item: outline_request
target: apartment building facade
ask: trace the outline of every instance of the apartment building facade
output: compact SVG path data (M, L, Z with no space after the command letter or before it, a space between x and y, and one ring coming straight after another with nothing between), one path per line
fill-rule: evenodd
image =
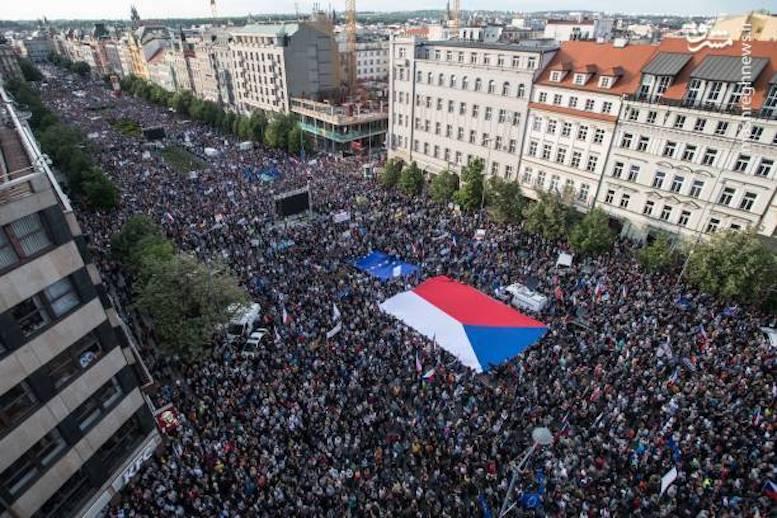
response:
M587 211L593 206L621 109L623 93L634 91L639 81L641 66L646 63L655 50L650 46L628 46L618 47L585 41L570 41L562 44L560 50L539 77L532 91L528 124L522 149L520 179L522 190L527 197L536 199L540 191L551 191L563 195L580 210Z
M407 162L413 161L432 174L449 169L457 172L473 158L484 160L486 174L516 179L528 107L534 80L552 59L559 47L545 42L525 42L521 44L493 44L465 41L425 41L413 37L392 39L390 77L389 157L398 157Z
M21 78L22 76L21 70L18 62L18 58L12 46L8 41L1 37L0 38L0 83L11 78Z
M5 107L0 113L0 341L0 516L7 518L23 516L46 517L95 516L136 471L139 463L148 458L161 441L140 386L140 380L149 381L139 370L130 337L122 331L122 324L110 301L97 269L90 262L85 240L68 201L44 161L28 126L18 118L6 93L0 88Z
M742 42L725 49L704 49L691 53L684 39L665 39L641 72L639 86L626 97L613 144L604 173L598 201L602 207L625 223L624 233L638 238L657 231L665 231L691 238L711 234L718 230L752 228L762 235L773 236L777 230L777 208L774 201L777 188L777 42L753 42L747 46L752 50L744 68Z
M229 44L232 54L233 83L236 104L239 112L248 113L255 109L273 112L289 113L291 97L317 98L339 89L337 48L333 36L319 24L308 22L287 24L269 25L249 25L232 31L232 38Z

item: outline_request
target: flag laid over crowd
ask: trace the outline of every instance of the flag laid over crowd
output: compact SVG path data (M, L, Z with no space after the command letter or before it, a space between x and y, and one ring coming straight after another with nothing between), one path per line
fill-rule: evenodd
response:
M380 304L382 310L392 315L425 336L434 340L443 348L458 358L462 363L478 372L486 371L518 355L542 338L548 330L544 324L527 316L471 287L444 276L439 276L427 280L415 288L392 297Z
M418 266L404 262L400 259L380 251L374 251L369 254L355 261L354 264L357 268L383 281L389 280L396 277L413 275L418 269Z

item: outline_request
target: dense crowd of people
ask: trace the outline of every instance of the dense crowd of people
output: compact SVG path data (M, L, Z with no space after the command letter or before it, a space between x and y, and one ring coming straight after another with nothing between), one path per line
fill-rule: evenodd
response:
M242 358L231 345L215 342L212 355L194 363L159 360L153 369L164 385L156 397L158 404L173 402L182 420L166 447L132 479L110 511L115 517L208 516L496 516L507 490L513 464L531 444L531 429L546 426L555 434L552 445L537 449L518 478L513 514L565 516L773 516L776 504L764 492L764 483L777 479L775 447L775 352L758 328L771 323L755 310L731 307L676 281L677 272L647 274L635 259L633 242L618 241L611 253L558 269L555 260L567 245L528 234L518 226L494 223L481 213L465 214L422 197L409 198L362 176L362 159L321 155L306 161L258 146L241 152L236 139L129 96L113 97L102 84L58 78L43 88L43 99L63 120L90 135L98 161L122 193L119 208L109 214L83 212L79 215L106 281L124 305L132 300L120 269L110 257L110 238L132 214L148 214L181 249L227 262L278 333L254 358ZM495 288L534 277L551 302L538 316L550 329L544 339L520 356L485 374L474 374L439 347L380 311L378 303L424 279L442 273L493 295ZM218 149L195 176L169 166L142 138L120 135L108 122L119 117L166 128L165 144ZM353 268L352 260L378 249L420 266L417 276L381 282ZM272 195L309 184L315 212L308 220L287 226L274 215ZM334 302L342 313L343 331L328 340ZM245 170L278 169L281 177L265 183ZM660 479L674 467L678 478L662 493ZM351 220L335 224L332 214L350 210ZM431 381L421 377L416 358L425 372L435 369ZM484 239L473 239L477 229L485 229Z

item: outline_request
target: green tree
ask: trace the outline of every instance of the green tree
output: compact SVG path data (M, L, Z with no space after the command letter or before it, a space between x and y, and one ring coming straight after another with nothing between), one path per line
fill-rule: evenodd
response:
M498 220L516 223L521 220L525 203L519 183L505 180L497 176L493 176L489 182L488 197L489 205L493 207L494 214Z
M668 269L678 262L678 254L676 249L672 244L667 234L662 232L649 244L640 249L637 255L639 261L645 269L651 272L663 271Z
M78 61L71 64L70 69L73 73L77 74L82 77L86 77L90 74L91 68L86 62L82 61Z
M530 203L524 208L524 226L529 232L539 234L548 239L557 239L563 237L567 231L569 216L569 209L562 203L561 198L558 194L540 191L539 198L536 202Z
M455 201L465 210L475 210L481 207L483 202L484 190L484 177L483 173L484 163L482 159L474 159L467 166L463 168L461 176L461 186L454 196Z
M111 238L111 253L114 258L121 262L127 262L132 251L138 248L138 244L144 239L150 236L161 235L159 228L147 215L134 215L125 222L120 231L114 234Z
M107 176L100 170L93 168L87 170L84 175L81 187L86 203L91 207L96 209L107 210L113 209L117 205L118 195L117 190Z
M573 227L570 236L570 242L576 251L584 255L597 255L605 252L611 248L616 237L614 232L609 226L609 218L606 212L599 208L594 208L587 213L580 222Z
M418 195L422 192L424 181L424 177L423 173L414 160L412 163L404 167L400 175L398 183L399 188L406 194L410 196Z
M290 131L288 135L288 150L291 155L299 155L301 145L307 154L313 149L309 138L305 134L300 125L296 124Z
M286 130L282 116L276 116L270 121L264 134L264 143L268 148L279 149L287 147L287 141L288 133Z
M148 314L153 321L162 351L167 354L177 354L188 360L200 358L206 353L213 333L220 324L226 324L230 317L229 307L235 304L245 304L248 298L235 279L223 265L215 265L209 268L189 256L177 255L169 259L148 263L148 275L138 290L137 307Z
M18 63L22 73L23 80L30 82L35 82L39 81L43 79L43 75L35 65L28 59L19 59Z
M391 189L397 186L404 163L401 159L393 158L388 160L379 176L379 180L383 187Z
M447 203L451 201L455 193L459 187L459 176L449 171L444 171L432 177L430 188L430 195L433 200L438 203Z
M728 231L716 233L709 241L697 243L691 250L687 266L687 277L690 282L705 292L728 300L746 303L763 303L773 294L777 285L777 260L775 254L768 249L752 230L745 232Z
M263 136L268 123L267 118L264 112L260 110L256 110L251 113L249 126L250 130L250 134L246 138L259 142L263 141Z

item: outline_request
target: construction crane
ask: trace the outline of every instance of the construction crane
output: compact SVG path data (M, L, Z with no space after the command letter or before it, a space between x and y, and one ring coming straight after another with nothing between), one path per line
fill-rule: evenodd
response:
M347 39L346 54L346 58L348 66L348 83L350 96L356 93L357 80L356 67L356 0L346 0L346 35Z
M456 32L455 37L458 37L458 30L460 26L460 0L452 0L451 11L450 16L449 27Z
M210 0L210 6L212 19L215 21L217 17L217 13L216 0Z

